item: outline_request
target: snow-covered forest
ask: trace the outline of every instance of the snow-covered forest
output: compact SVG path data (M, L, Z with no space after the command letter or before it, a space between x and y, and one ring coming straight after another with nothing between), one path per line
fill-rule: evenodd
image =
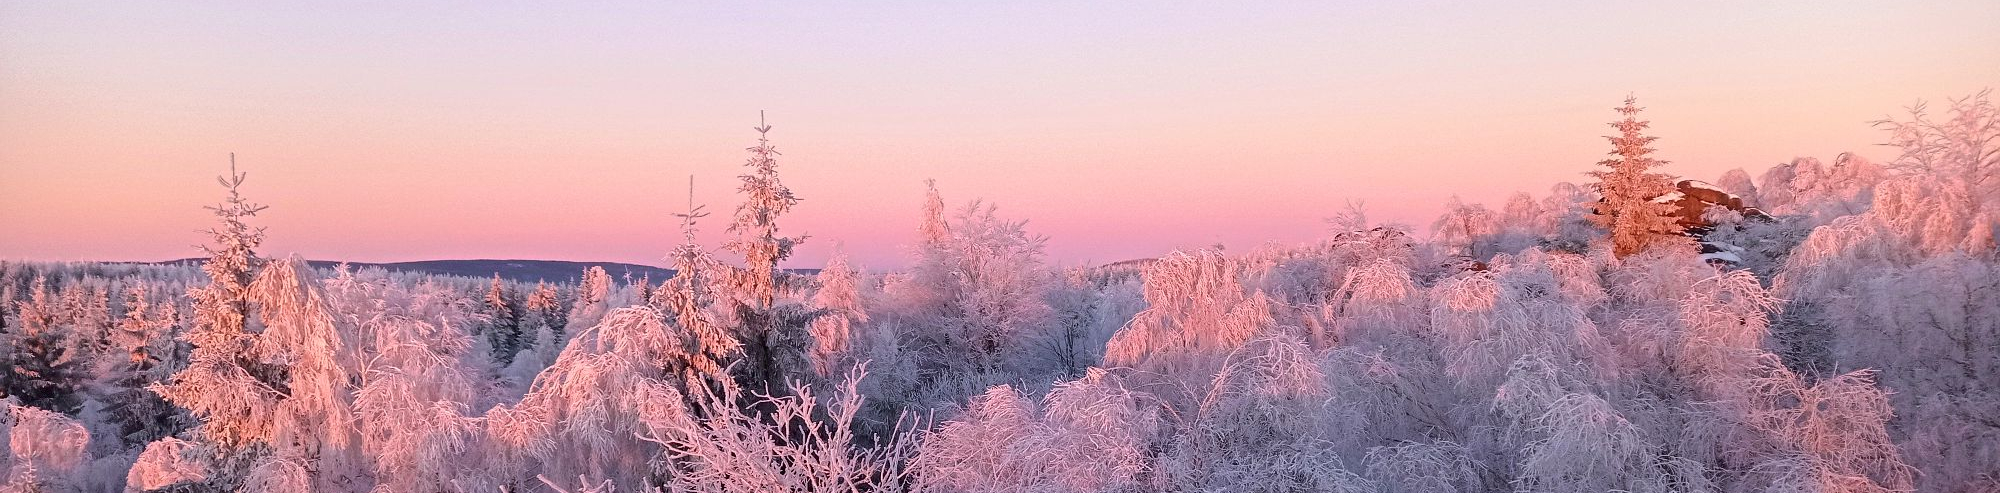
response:
M951 183L931 182L906 269L786 261L803 237L784 221L802 203L784 183L775 133L759 126L729 208L693 207L658 224L687 232L683 244L658 246L671 279L615 278L599 268L540 283L309 266L302 258L264 250L257 214L286 200L258 194L253 161L222 176L205 242L202 265L0 262L0 440L5 492L761 492L780 491L1093 492L1187 491L1478 492L2000 492L2000 114L1985 93L1907 110L1876 124L1896 157L1878 163L1851 153L1691 178L1655 157L1655 132L1634 100L1609 113L1605 161L1576 164L1577 180L1491 206L1452 201L1432 225L1376 224L1361 205L1322 213L1331 227L1317 242L1240 251L1198 250L1105 265L1063 266L1049 261L1031 224L979 200L948 199ZM696 228L723 228L730 241L701 245Z

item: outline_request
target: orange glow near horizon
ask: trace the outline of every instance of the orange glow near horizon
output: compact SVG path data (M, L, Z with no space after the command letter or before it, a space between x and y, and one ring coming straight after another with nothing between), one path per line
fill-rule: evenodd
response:
M1427 226L1450 195L1497 207L1515 190L1541 195L1557 181L1578 181L1606 151L1612 107L1636 92L1670 173L1708 180L1739 166L1753 174L1799 155L1827 159L1846 150L1885 161L1884 136L1868 124L1920 99L1940 100L2000 84L2000 3L1963 1L1912 3L1838 2L1653 6L1537 3L1479 7L1307 3L1234 10L1193 4L1125 12L1068 4L972 8L919 4L831 11L772 6L667 7L637 4L596 12L393 5L336 12L225 4L0 4L0 260L156 260L196 256L231 151L249 176L244 193L271 208L256 219L270 233L266 253L359 261L510 257L656 264L679 238L671 213L684 207L689 175L712 215L702 226L705 243L719 246L759 110L768 110L785 181L803 200L782 226L812 235L789 266L817 267L838 243L866 268L899 267L914 236L925 178L935 178L949 203L983 199L1048 238L1051 259L1066 264L1109 262L1220 243L1233 250L1322 237L1325 219L1351 200L1365 200L1374 219Z

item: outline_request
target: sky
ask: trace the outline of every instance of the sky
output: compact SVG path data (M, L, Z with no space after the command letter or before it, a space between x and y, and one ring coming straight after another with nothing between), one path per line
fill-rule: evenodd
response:
M1063 265L1110 262L1217 244L1235 250L1325 237L1326 217L1359 200L1374 219L1427 226L1451 195L1497 207L1516 190L1540 195L1558 181L1578 181L1610 148L1603 138L1624 96L1638 96L1668 172L1708 180L1739 166L1753 173L1802 155L1829 160L1847 150L1880 160L1893 157L1870 124L1920 100L1940 101L2000 84L2000 1L1810 1L1806 2L1217 2L555 2L0 2L0 260L158 260L196 256L232 152L248 177L243 194L271 207L254 220L268 230L265 254L370 262L461 258L520 258L664 264L694 177L694 200L716 214L702 224L704 243L718 246L760 110L768 117L784 180L802 200L780 227L811 236L787 267L818 267L838 247L868 269L906 265L928 177L953 205L981 199L1047 238L1048 256Z

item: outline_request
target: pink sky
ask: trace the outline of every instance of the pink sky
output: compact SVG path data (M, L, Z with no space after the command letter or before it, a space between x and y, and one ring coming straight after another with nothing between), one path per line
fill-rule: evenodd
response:
M805 200L782 225L814 235L791 266L816 267L838 241L866 267L899 267L913 235L925 177L936 178L951 203L983 198L1048 237L1051 257L1068 264L1154 256L1178 247L1301 242L1327 233L1323 221L1348 200L1365 200L1375 218L1426 225L1451 194L1496 206L1516 189L1540 193L1557 181L1577 181L1605 151L1612 110L1628 92L1639 96L1670 172L1710 180L1729 168L1761 169L1799 155L1829 159L1843 150L1886 159L1868 123L1915 101L1967 94L2000 83L2000 2L1968 0L1929 2L1706 2L1647 5L1537 2L1475 7L1443 4L1318 2L1234 8L1203 4L1111 8L1067 3L958 6L920 2L829 8L729 3L698 7L598 3L591 12L483 3L413 6L397 2L337 9L252 3L0 3L0 259L153 260L193 256L230 151L251 175L244 193L270 207L268 253L366 262L451 258L533 258L656 263L678 238L670 213L682 207L687 176L698 179L697 199L715 212L704 237L716 246L759 110L769 110L786 182Z

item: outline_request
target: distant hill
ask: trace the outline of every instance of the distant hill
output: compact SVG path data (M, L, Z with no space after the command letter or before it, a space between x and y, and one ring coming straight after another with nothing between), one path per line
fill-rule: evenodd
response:
M504 260L479 259L475 260L435 260L383 263L348 262L354 268L376 267L391 271L483 278L488 278L497 273L505 279L530 283L543 280L554 282L567 282L578 278L590 266L601 266L614 280L622 282L628 272L634 278L649 277L655 284L673 276L674 270L653 266L612 262L585 262L542 260ZM316 268L331 269L340 264L340 261L310 260L310 264ZM206 259L191 258L154 263L159 264L198 264Z

